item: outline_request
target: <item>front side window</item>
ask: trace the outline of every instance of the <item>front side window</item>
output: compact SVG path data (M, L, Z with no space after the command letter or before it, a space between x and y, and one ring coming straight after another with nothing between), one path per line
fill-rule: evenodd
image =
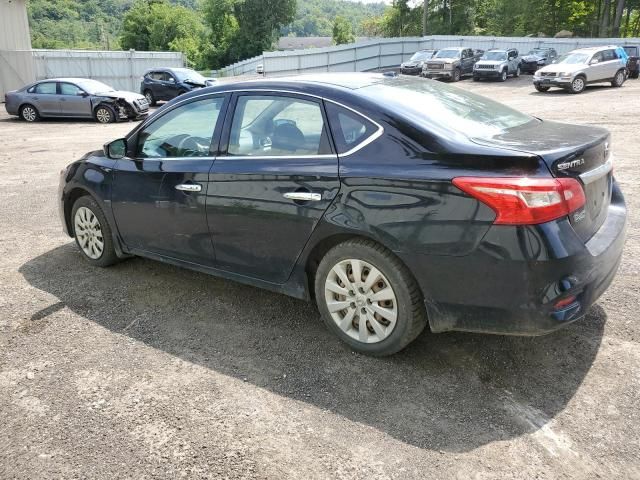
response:
M377 126L363 117L349 110L334 104L327 102L327 111L337 151L339 154L343 154L359 145L378 130Z
M269 156L314 155L331 153L321 108L318 102L283 96L250 96L239 96L236 106L231 129L228 151L229 155L250 156Z
M37 85L34 90L34 93L41 94L56 94L56 83L54 82L45 82Z
M80 88L75 85L68 83L60 83L60 94L64 95L68 95L75 96L82 94L83 92Z
M144 158L158 158L203 157L209 156L211 144L214 132L224 100L222 96L192 102L178 107L159 118L139 133L137 156Z

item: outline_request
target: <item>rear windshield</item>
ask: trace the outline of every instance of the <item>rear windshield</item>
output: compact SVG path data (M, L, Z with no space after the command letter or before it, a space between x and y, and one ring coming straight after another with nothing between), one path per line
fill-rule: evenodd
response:
M363 92L382 105L389 105L395 110L404 114L418 124L439 126L455 131L471 138L490 138L512 129L537 120L530 116L487 98L447 84L435 81L398 77L363 88Z

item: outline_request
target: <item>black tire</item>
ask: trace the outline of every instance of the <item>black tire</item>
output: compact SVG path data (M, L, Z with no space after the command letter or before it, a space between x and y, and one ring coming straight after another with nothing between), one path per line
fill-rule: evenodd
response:
M461 72L459 68L455 68L453 72L452 79L453 82L457 82L460 81L461 77Z
M112 107L102 104L96 107L94 111L94 117L96 121L103 124L114 123L116 120L116 114Z
M508 76L508 71L507 69L503 69L501 72L500 78L498 79L502 82L504 82L507 80Z
M119 261L113 243L112 231L108 222L102 210L95 200L91 196L87 195L77 199L72 208L70 223L76 243L84 259L94 266L105 267L115 264ZM94 237L98 236L99 231L104 245L100 256L96 258L91 258L85 251L81 244L80 231L76 232L76 214L80 208L86 208L97 218L98 224L98 230L94 230Z
M514 75L515 78L519 78L521 74L521 69L519 65L518 64L516 71Z
M151 90L147 89L143 93L147 101L150 106L155 106L157 105L157 101L154 96Z
M586 80L584 76L580 75L578 75L571 83L569 87L568 86L568 91L574 94L578 94L583 92L586 87Z
M614 77L614 78L611 82L612 87L617 87L615 88L621 87L624 83L626 78L625 73L623 70L619 70Z
M535 88L538 92L547 92L550 88L550 87L538 85L539 84L534 84Z
M634 79L638 79L640 73L639 71L635 71L630 73L630 78Z
M38 111L36 107L30 104L25 104L20 107L20 118L25 121L30 123L38 121L41 118Z
M476 82L480 80L481 79L477 76L473 76L473 81L477 81Z
M322 259L315 274L315 295L318 308L327 327L354 350L364 354L375 356L384 356L393 354L404 348L420 334L427 324L426 312L421 291L407 267L388 250L373 241L364 239L353 239L335 246ZM355 339L341 329L329 312L325 295L325 283L334 266L347 259L361 260L377 268L388 281L396 297L397 316L395 326L384 339L375 343L366 343ZM366 303L355 308L358 313L353 318L350 328L356 328L353 322L360 321L359 307L366 308Z

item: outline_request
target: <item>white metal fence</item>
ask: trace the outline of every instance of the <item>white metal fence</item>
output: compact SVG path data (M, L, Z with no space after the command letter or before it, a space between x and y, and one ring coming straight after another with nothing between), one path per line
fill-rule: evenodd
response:
M467 46L475 49L506 48L517 48L522 54L536 47L552 47L560 54L582 47L613 44L618 45L640 45L640 38L610 38L606 39L594 38L576 38L564 39L529 37L438 36L423 37L382 38L346 45L301 50L266 52L259 56L236 63L217 71L219 77L244 75L255 72L257 66L262 65L266 76L277 76L301 73L346 71L364 71L397 66L408 58L417 50L427 48L441 48L455 46Z
M47 50L33 49L32 53L37 80L58 77L79 77L96 79L116 88L125 90L138 91L141 77L147 69L162 67L183 67L185 63L184 54L177 52L108 51L58 50Z

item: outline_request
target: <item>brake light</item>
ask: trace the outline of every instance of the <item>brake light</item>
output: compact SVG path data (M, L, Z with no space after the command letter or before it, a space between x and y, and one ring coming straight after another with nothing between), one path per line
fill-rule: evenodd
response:
M584 191L580 183L572 178L539 178L517 177L494 178L488 177L459 177L453 179L453 184L461 190L487 205L497 213L495 224L515 225L544 223L567 215L583 206L586 202Z

